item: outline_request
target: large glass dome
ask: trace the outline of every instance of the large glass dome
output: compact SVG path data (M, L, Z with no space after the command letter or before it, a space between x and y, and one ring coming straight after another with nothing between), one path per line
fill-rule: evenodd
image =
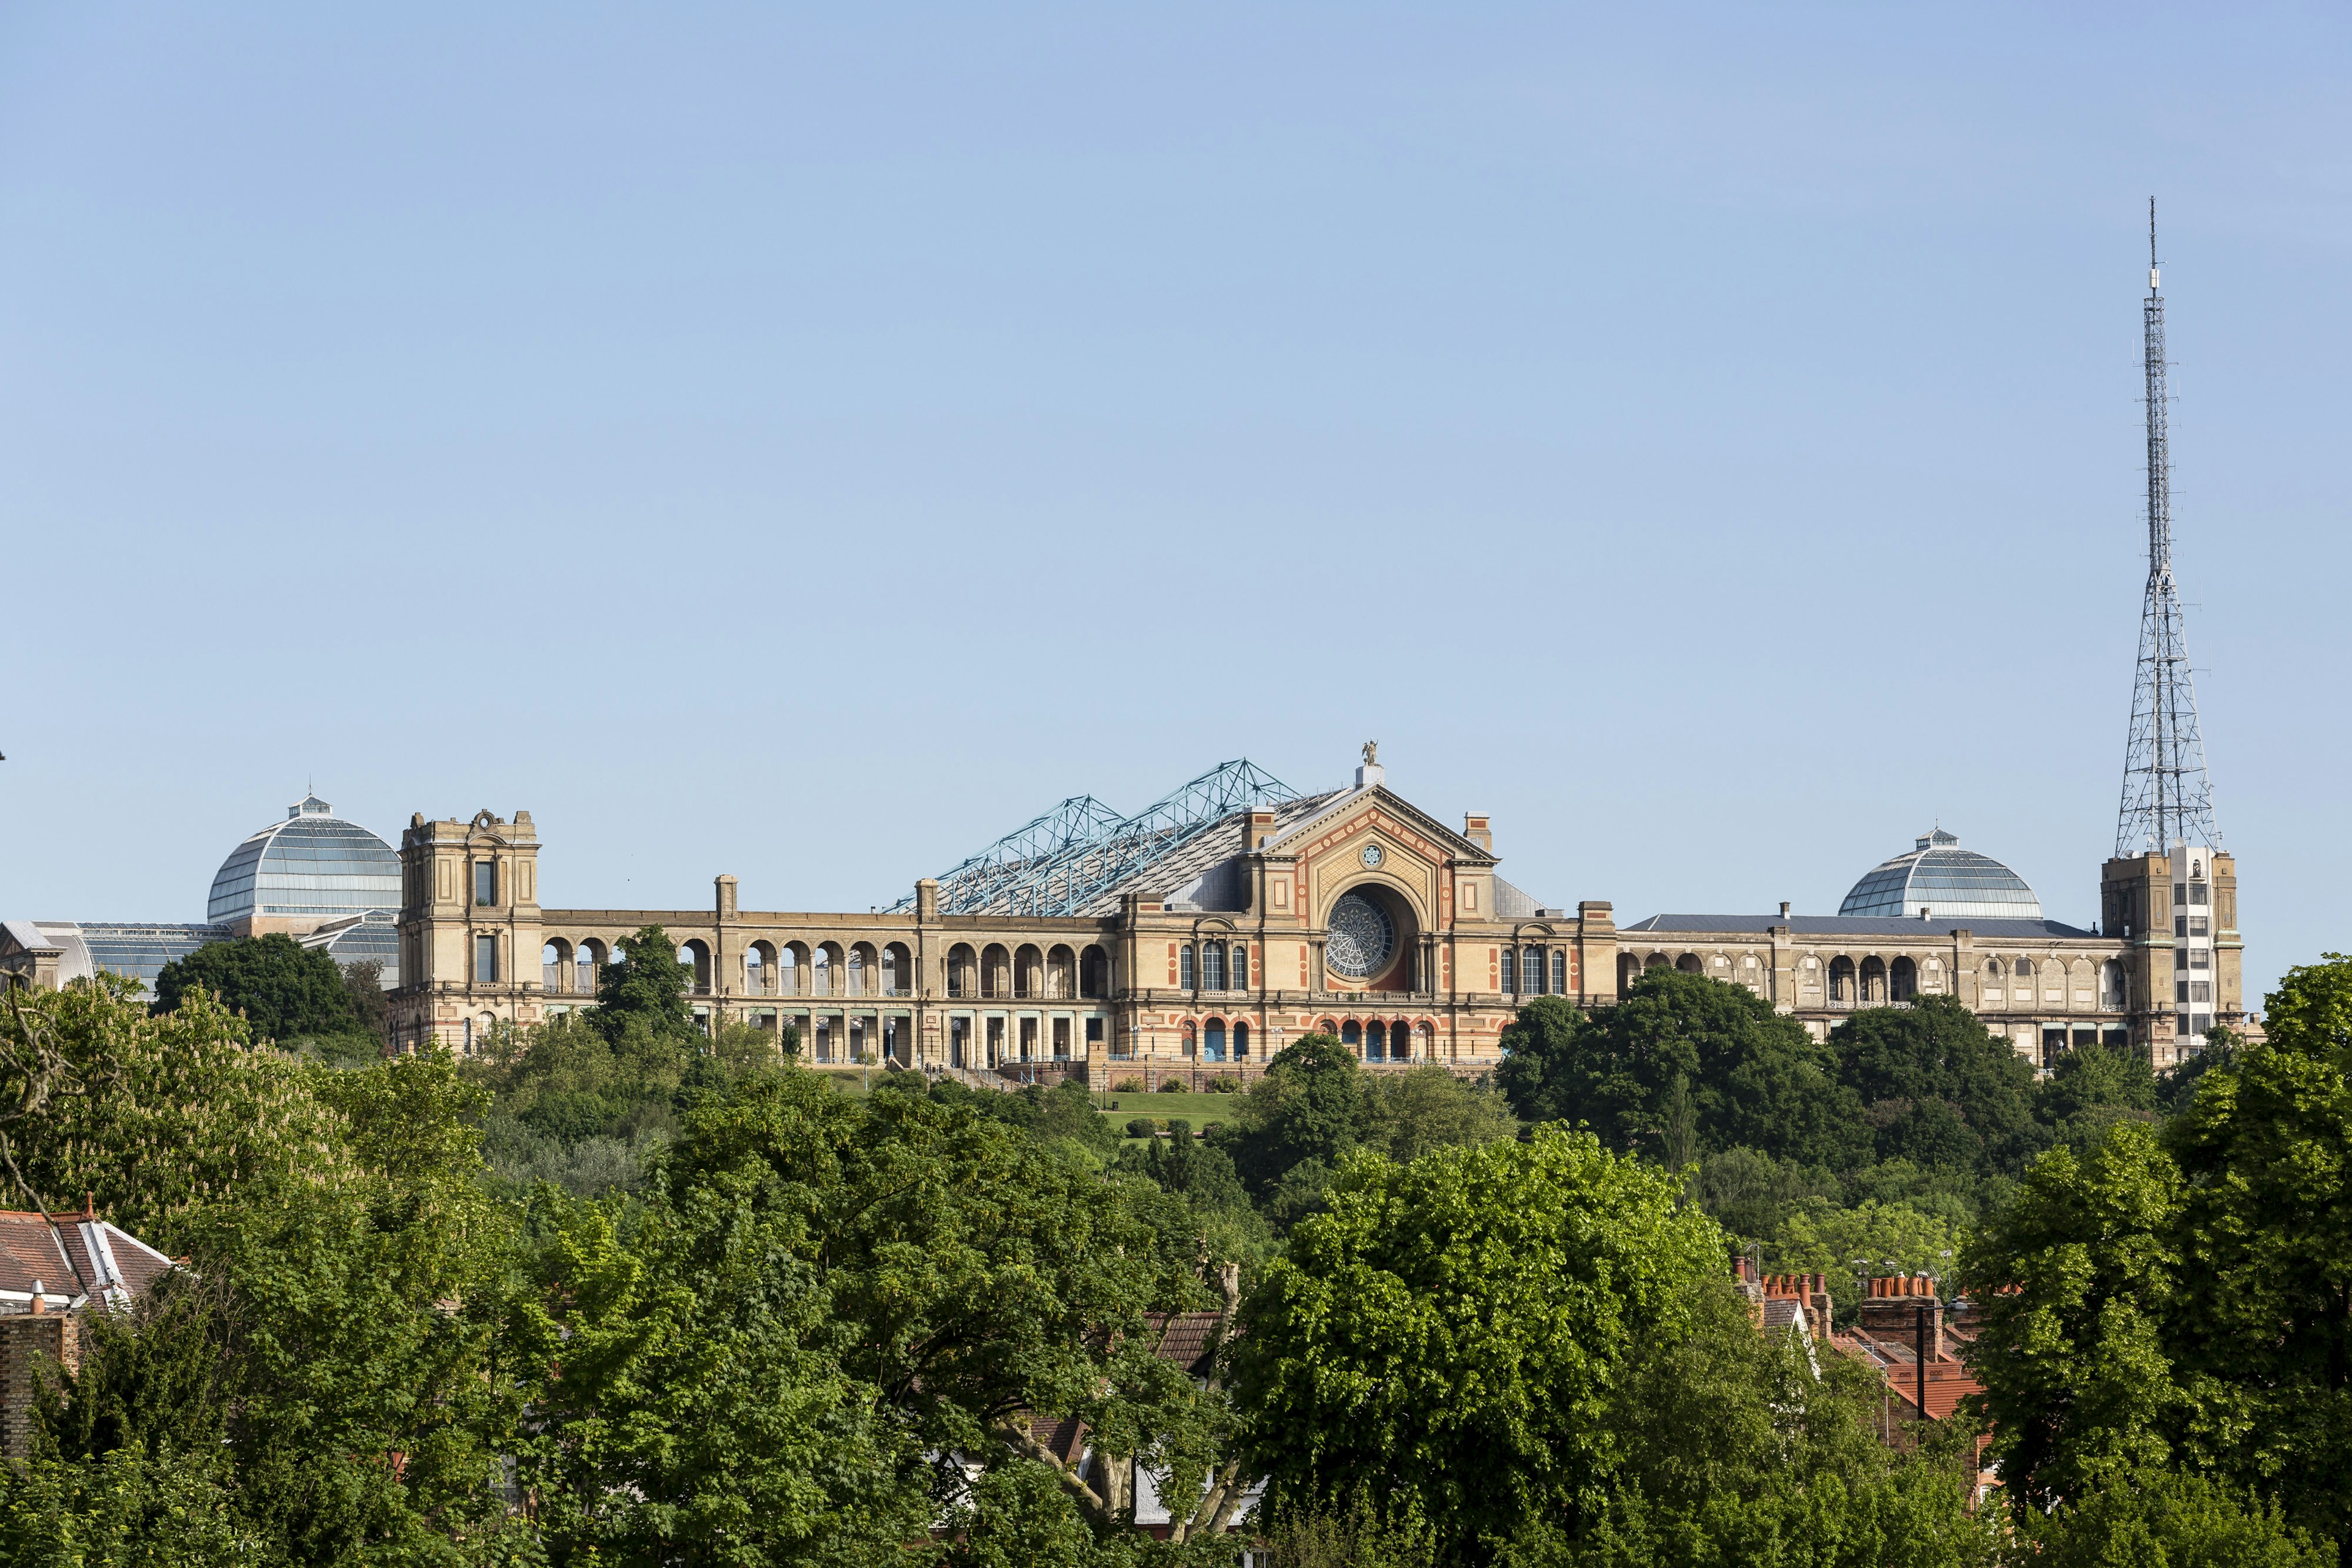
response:
M1840 909L1841 915L1941 920L1977 919L2043 919L2038 897L2023 879L1998 860L1958 847L1958 837L1938 828L1916 840L1914 851L1890 859L1868 872L1853 886Z
M219 869L211 889L207 919L217 923L252 915L331 920L378 909L397 910L400 891L400 866L396 851L366 828L333 816L330 805L311 795L289 809L288 818L257 832L234 850Z

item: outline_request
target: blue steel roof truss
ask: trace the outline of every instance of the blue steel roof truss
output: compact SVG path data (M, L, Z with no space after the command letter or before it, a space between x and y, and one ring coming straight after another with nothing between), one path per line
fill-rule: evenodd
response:
M940 879L942 914L1076 915L1108 889L1148 871L1151 865L1186 847L1212 825L1243 809L1299 799L1297 793L1245 760L1236 759L1196 778L1133 817L1121 819L1090 796L1075 796L961 863ZM913 908L910 897L891 907L899 913Z

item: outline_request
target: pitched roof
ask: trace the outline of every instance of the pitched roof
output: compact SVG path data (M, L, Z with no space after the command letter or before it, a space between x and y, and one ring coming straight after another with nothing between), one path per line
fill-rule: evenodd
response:
M1160 1336L1155 1350L1160 1358L1183 1367L1191 1375L1204 1380L1212 1375L1223 1318L1219 1312L1212 1310L1169 1314L1151 1314L1149 1321Z
M0 1210L0 1315L28 1310L37 1289L56 1310L70 1310L96 1295L118 1303L142 1293L173 1265L166 1256L86 1210L83 1214L54 1216L55 1224L37 1213Z

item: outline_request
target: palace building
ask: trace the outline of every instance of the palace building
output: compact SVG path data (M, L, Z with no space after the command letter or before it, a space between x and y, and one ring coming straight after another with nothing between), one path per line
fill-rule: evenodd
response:
M1490 820L1470 813L1458 830L1391 791L1370 745L1351 787L1301 795L1244 761L1224 763L1133 818L1075 796L879 912L840 914L745 910L734 877L719 875L708 910L548 910L536 901L540 841L529 813L411 823L402 839L396 1041L404 1049L436 1037L462 1053L502 1023L524 1026L593 1001L599 973L635 930L657 924L677 942L706 1028L729 1021L796 1032L807 1060L1036 1075L1062 1070L1104 1084L1131 1075L1244 1073L1302 1033L1332 1033L1375 1067L1434 1061L1468 1073L1492 1068L1503 1030L1528 997L1557 994L1587 1007L1612 1005L1645 968L1669 966L1746 986L1822 1037L1854 1009L1955 995L2039 1067L2075 1044L2133 1045L2169 1067L2216 1021L2242 1022L2234 862L2198 847L2106 862L2101 925L2086 931L2049 920L2023 879L1938 829L1860 879L1835 917L1661 915L1619 930L1606 900L1548 905L1500 877Z
M761 912L741 908L735 878L718 876L711 908L697 910L552 910L537 903L538 837L529 814L412 823L402 837L401 988L392 994L396 1038L404 1048L436 1037L462 1051L501 1021L523 1026L593 1001L598 972L635 929L662 925L693 969L693 1005L709 1020L797 1030L805 1059L972 1070L1076 1071L1103 1081L1129 1073L1244 1071L1302 1033L1338 1035L1373 1065L1439 1062L1470 1072L1493 1067L1501 1032L1527 995L1558 994L1595 1004L1614 996L1614 933L1607 903L1549 907L1500 878L1488 819L1472 814L1455 829L1391 791L1370 745L1351 787L1301 795L1244 761L1223 764L1132 818L1076 796L878 913Z

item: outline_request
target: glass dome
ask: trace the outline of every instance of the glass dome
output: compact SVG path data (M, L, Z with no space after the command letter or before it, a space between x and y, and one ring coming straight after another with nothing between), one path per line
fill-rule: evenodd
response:
M1914 850L1886 861L1864 876L1845 897L1840 915L1918 919L2043 919L2042 906L2031 887L2008 867L1988 857L1958 847L1958 837L1938 828L1917 839Z
M289 809L288 818L255 833L234 850L218 870L211 889L207 918L215 923L254 915L327 920L359 914L373 909L397 910L400 891L400 868L397 852L369 830L334 816L329 804L311 795Z

